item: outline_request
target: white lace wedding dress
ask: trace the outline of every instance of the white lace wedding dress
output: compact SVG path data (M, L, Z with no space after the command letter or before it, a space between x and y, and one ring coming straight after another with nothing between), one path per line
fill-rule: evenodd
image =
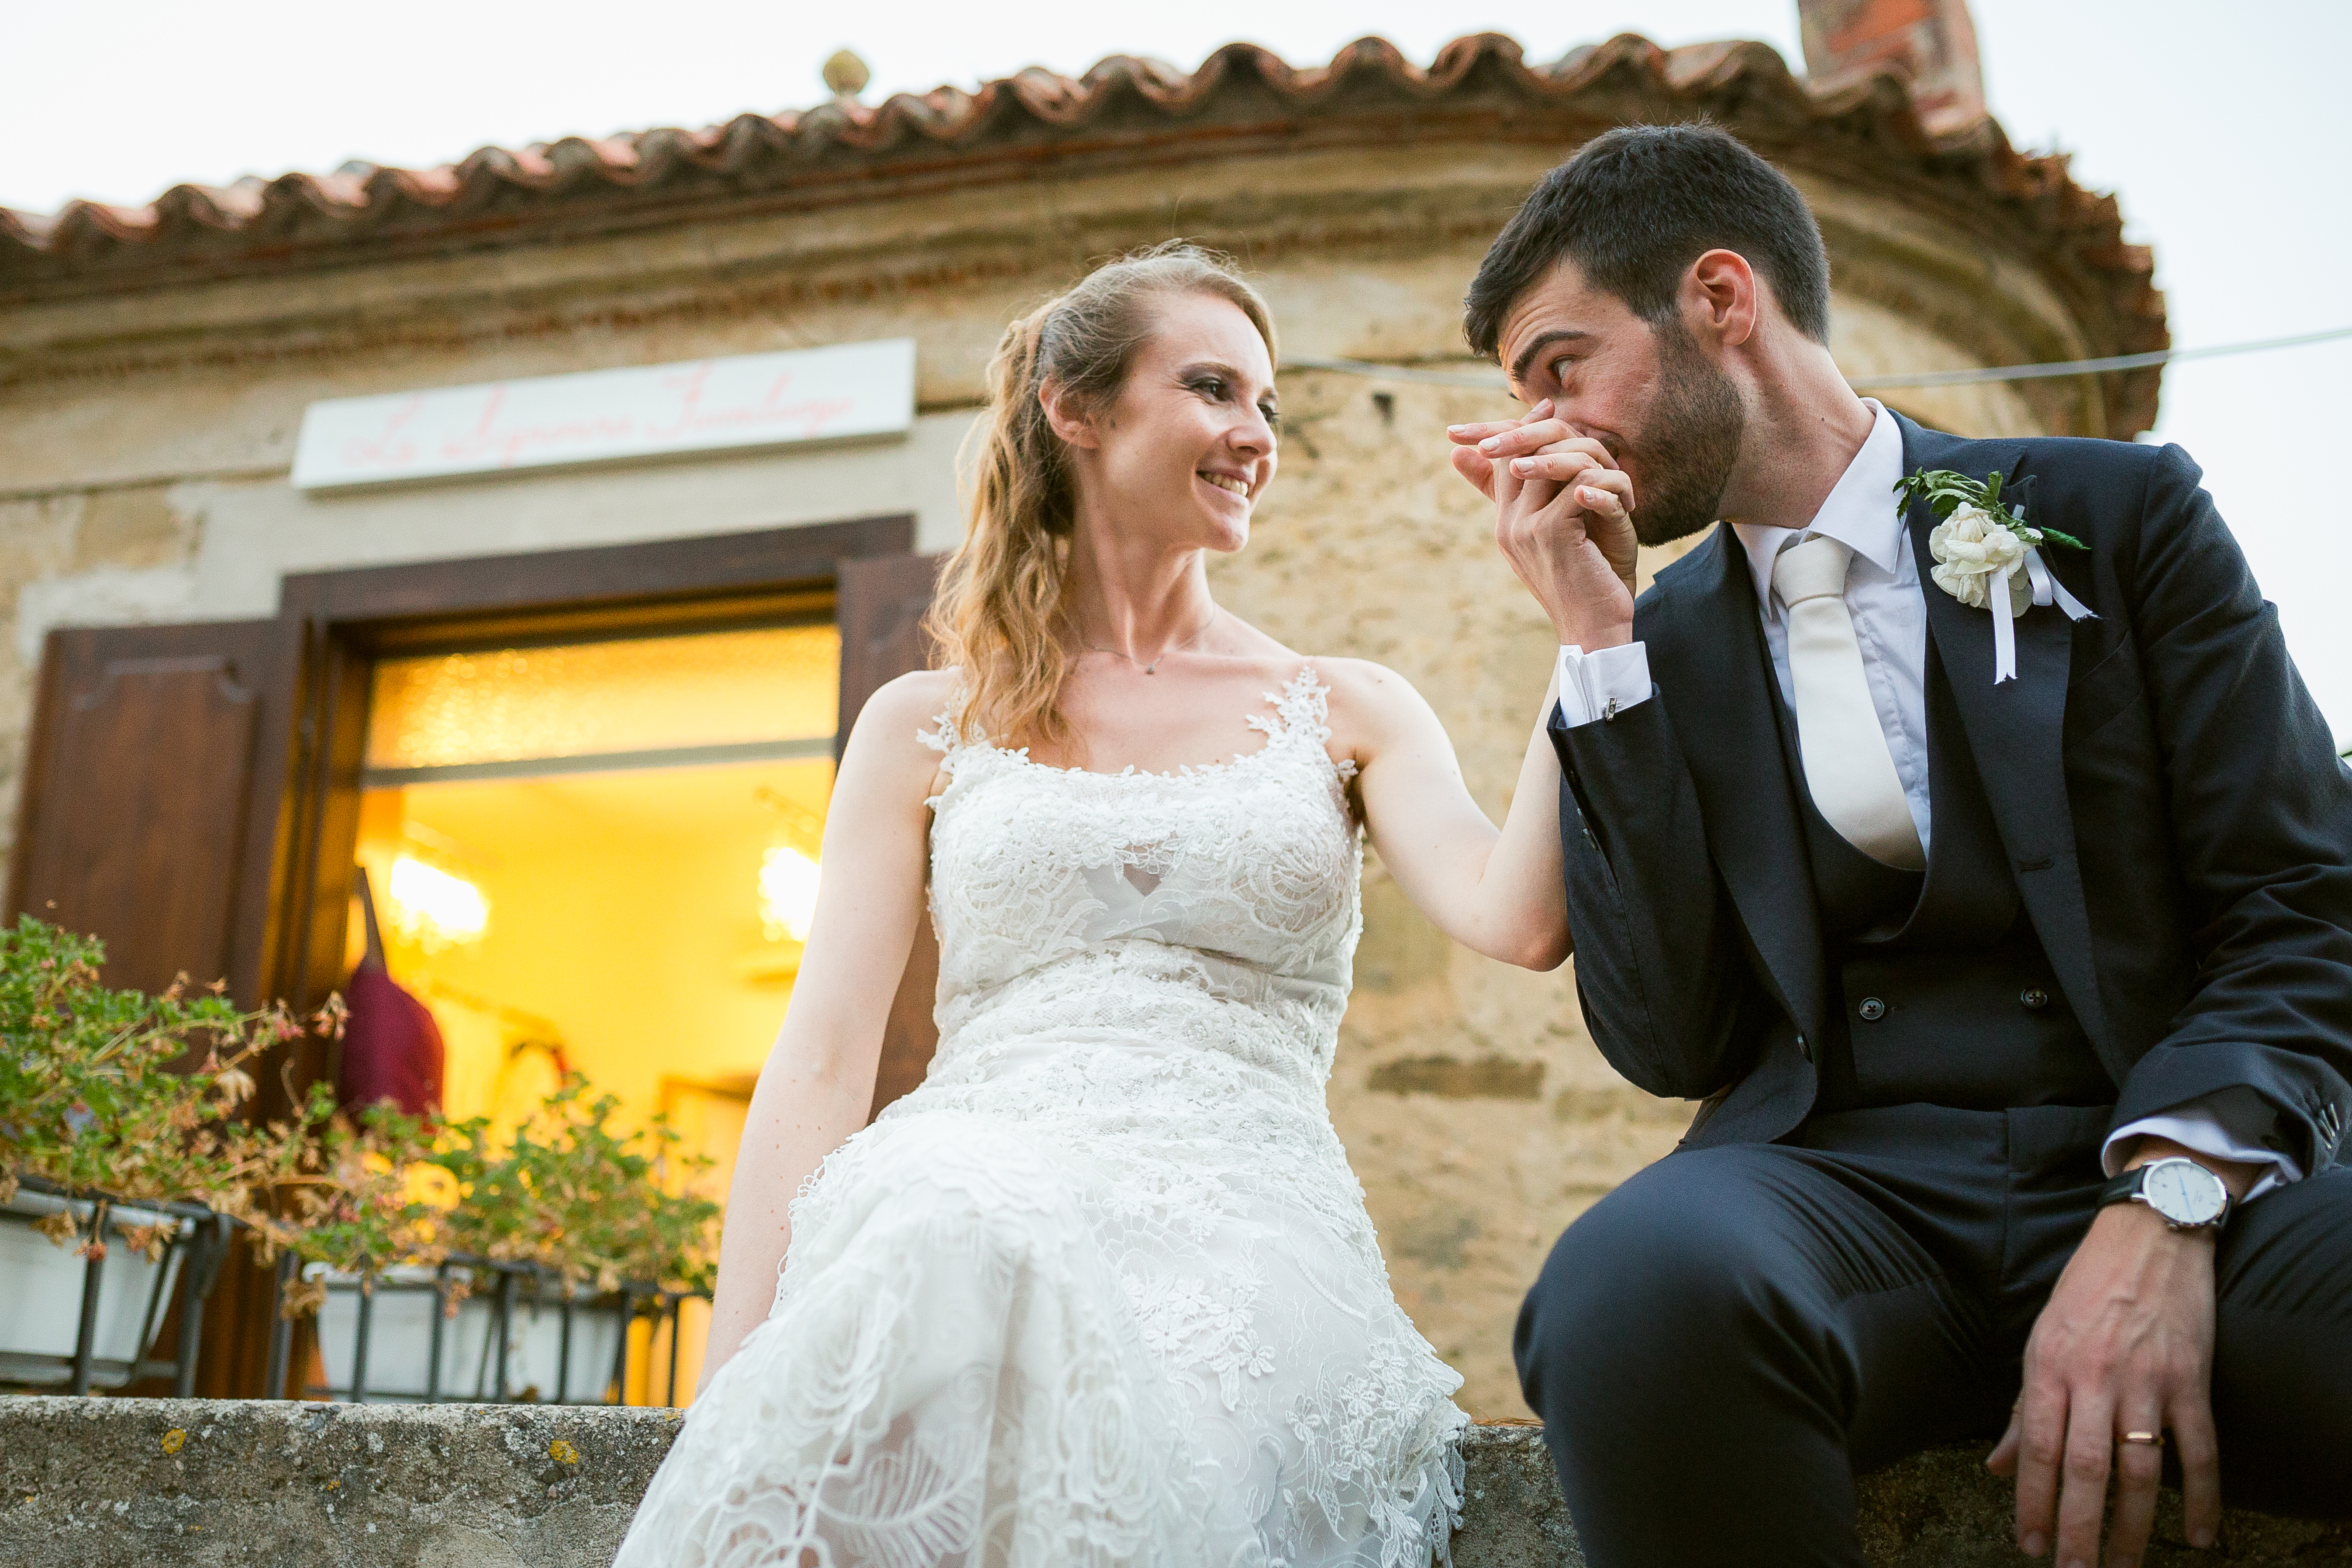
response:
M1323 1102L1358 934L1360 852L1327 742L1325 691L1308 667L1279 696L1264 746L1228 763L1167 775L1060 771L958 734L945 718L934 737L950 783L934 803L931 906L941 946L938 1051L925 1081L832 1154L800 1194L773 1311L691 1408L620 1552L619 1568L1240 1564L1417 1568L1443 1553L1460 1503L1459 1383L1395 1304L1363 1201Z

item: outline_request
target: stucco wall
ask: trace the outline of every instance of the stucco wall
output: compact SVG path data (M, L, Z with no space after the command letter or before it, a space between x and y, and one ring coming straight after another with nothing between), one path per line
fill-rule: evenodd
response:
M1168 192L1064 187L1032 205L1044 238L1009 239L1025 207L982 214L955 204L754 235L680 233L633 241L616 256L554 252L302 280L276 300L224 288L193 300L182 332L156 300L124 308L118 341L85 305L0 320L0 813L12 823L33 662L49 625L267 616L286 571L719 532L910 509L925 549L944 549L957 533L952 455L978 394L977 368L1014 306L1065 279L1084 258L1165 235ZM1624 1086L1583 1034L1569 973L1530 975L1457 951L1413 912L1375 865L1368 873L1366 936L1332 1094L1333 1112L1365 1184L1402 1301L1467 1382L1462 1403L1481 1417L1521 1414L1507 1347L1518 1296L1559 1229L1625 1175L1671 1147L1689 1112ZM1501 394L1298 371L1285 374L1285 464L1247 552L1213 572L1229 606L1303 650L1389 662L1424 691L1454 734L1474 794L1499 816L1546 681L1550 634L1493 549L1484 509L1444 465L1444 424L1508 410ZM285 474L303 405L317 397L902 334L919 338L923 416L905 443L543 476L320 500L292 491ZM1255 258L1293 353L1432 361L1458 355L1457 302L1488 234L1548 159L1519 149L1479 163L1301 161L1247 182L1193 227ZM1978 363L1983 342L1952 326L1958 307L1906 307L1953 286L1946 273L1902 273L1904 250L1934 244L1863 197L1808 184L1840 255L1833 349L1852 373ZM1904 398L1906 410L1970 433L2032 433L2035 406L1997 385ZM1974 285L2011 289L1990 319L2019 359L2066 336L2055 305L2023 275ZM688 264L797 247L867 287L828 293L804 276ZM1343 206L1351 227L1317 231L1308 218ZM1386 194L1346 208L1350 187Z

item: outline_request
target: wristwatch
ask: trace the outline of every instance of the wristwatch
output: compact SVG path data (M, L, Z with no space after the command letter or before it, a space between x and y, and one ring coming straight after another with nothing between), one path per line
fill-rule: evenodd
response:
M2233 1200L2220 1177L2195 1162L2179 1156L2156 1160L2109 1181L2102 1189L2100 1207L2122 1202L2140 1202L2154 1210L2175 1230L2217 1228L2228 1215Z

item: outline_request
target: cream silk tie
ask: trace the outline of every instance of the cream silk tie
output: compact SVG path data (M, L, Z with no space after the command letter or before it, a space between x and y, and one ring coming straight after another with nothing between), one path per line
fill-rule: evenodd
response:
M1852 550L1834 539L1815 538L1783 550L1773 565L1772 583L1787 609L1789 658L1803 770L1815 806L1830 826L1857 848L1885 864L1910 870L1924 869L1925 856L1868 685L1864 662L1843 591Z

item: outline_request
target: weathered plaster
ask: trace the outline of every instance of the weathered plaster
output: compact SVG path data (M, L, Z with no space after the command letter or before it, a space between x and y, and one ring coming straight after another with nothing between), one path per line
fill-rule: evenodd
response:
M1254 268L1276 308L1291 354L1420 361L1461 355L1459 298L1486 243L1559 150L1537 144L1453 145L1232 157L1138 174L1103 174L534 247L13 308L0 321L0 494L282 468L305 405L318 398L901 335L918 339L919 401L929 409L979 402L985 363L1005 320L1096 258L1180 233L1229 247ZM1842 292L1889 304L1945 338L1936 366L2065 357L2083 332L2033 267L1941 216L1799 169L1796 175L1822 214Z

